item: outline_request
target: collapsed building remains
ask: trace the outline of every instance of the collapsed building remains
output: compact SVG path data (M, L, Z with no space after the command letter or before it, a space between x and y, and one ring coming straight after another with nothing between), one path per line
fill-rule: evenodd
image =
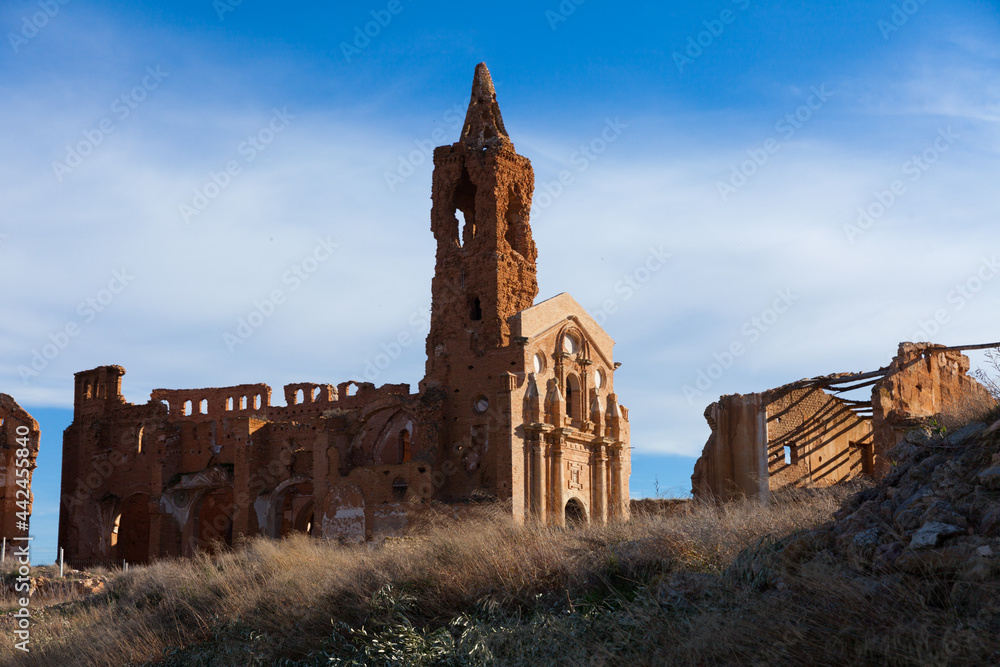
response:
M74 423L65 431L59 540L73 565L113 561L145 562L158 557L186 555L247 535L281 536L295 530L326 538L359 541L398 533L433 501L455 505L481 499L507 502L515 520L557 525L578 521L602 523L628 517L630 459L628 410L619 404L614 388L613 339L566 293L536 304L536 250L528 220L535 180L529 160L517 154L503 124L489 71L481 63L476 69L471 102L459 142L434 152L431 224L437 247L425 376L415 394L407 384L292 384L284 387L285 405L274 405L268 385L254 384L212 389L155 390L146 405L127 404L121 390L123 367L105 366L75 374Z
M907 430L927 419L968 414L994 406L996 402L984 387L967 374L971 363L961 350L996 347L1000 344L954 347L931 344L901 343L891 365L872 372L856 374L843 373L803 380L757 394L723 396L704 411L712 431L692 474L692 494L697 498L723 501L741 497L766 498L770 492L786 487L824 486L865 474L880 479L891 467L884 454L899 442ZM851 400L841 394L871 387L871 400Z
M33 498L31 491L31 480L36 464L40 441L40 430L37 421L29 414L9 395L0 393L0 534L10 546L13 540L28 537Z

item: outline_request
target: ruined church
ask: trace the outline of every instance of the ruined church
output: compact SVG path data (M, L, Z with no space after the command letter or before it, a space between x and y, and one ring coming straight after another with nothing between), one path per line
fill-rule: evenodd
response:
M516 521L558 525L576 522L602 523L628 518L630 455L628 412L615 393L614 341L567 292L537 303L536 249L528 219L535 179L529 160L517 153L505 128L489 71L482 63L476 69L466 120L459 141L434 151L431 226L437 245L425 376L414 394L408 384L293 384L283 387L284 405L274 404L271 389L265 383L203 389L155 390L146 404L126 403L122 390L123 367L105 366L75 374L74 421L64 434L59 540L70 563L80 566L98 562L147 562L155 558L186 555L241 536L282 536L298 530L321 538L360 541L399 533L420 513L434 506L458 509L483 500L504 502Z

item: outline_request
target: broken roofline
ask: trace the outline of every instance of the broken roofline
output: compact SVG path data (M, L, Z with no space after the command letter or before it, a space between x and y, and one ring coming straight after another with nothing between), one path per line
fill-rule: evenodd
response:
M788 391L800 388L816 387L826 389L833 388L834 393L842 393L876 384L878 380L889 372L891 366L885 366L874 371L858 373L837 373L800 380L767 391L766 393ZM992 343L955 346L947 346L931 343L921 343L913 344L924 347L923 353L934 352L966 351L996 348L1000 348L1000 342ZM863 380L871 380L852 386L837 388L837 385L842 385Z

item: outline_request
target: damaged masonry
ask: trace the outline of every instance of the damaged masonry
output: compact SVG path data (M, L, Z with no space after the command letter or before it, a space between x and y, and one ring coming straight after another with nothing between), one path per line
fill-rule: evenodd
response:
M954 347L931 344L901 343L891 365L868 373L843 373L803 380L760 393L723 396L704 411L712 431L692 474L692 493L697 499L725 501L741 497L766 499L770 493L786 487L825 486L864 474L879 479L887 473L891 465L884 455L900 441L905 431L931 418L957 417L971 409L992 407L996 403L985 388L967 374L971 363L961 350L996 348L1000 343ZM851 400L840 395L871 386L871 400Z
M208 389L154 390L147 404L129 404L122 394L123 367L108 365L75 374L74 421L64 434L59 542L73 566L123 561L141 564L160 557L186 556L247 535L282 536L296 530L322 538L357 542L400 533L416 516L435 505L454 513L476 501L499 501L508 507L515 521L557 525L573 522L604 523L629 517L630 436L628 412L615 395L614 341L567 292L537 303L536 252L529 220L535 177L529 160L517 153L503 123L489 71L482 63L476 69L469 108L459 142L434 150L431 226L437 245L425 376L415 394L407 384L291 384L284 387L285 405L272 405L271 388L262 383Z

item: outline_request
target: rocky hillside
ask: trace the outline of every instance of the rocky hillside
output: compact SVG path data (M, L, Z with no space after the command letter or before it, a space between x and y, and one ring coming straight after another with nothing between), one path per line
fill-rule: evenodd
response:
M990 423L974 422L951 433L930 427L912 430L889 454L892 470L878 485L859 492L842 505L827 525L795 533L780 540L766 540L740 554L728 571L731 579L761 590L787 591L799 575L821 566L863 587L873 596L903 588L926 605L963 619L961 624L986 623L993 636L1000 636L1000 420ZM989 664L1000 664L1000 653L992 653Z

